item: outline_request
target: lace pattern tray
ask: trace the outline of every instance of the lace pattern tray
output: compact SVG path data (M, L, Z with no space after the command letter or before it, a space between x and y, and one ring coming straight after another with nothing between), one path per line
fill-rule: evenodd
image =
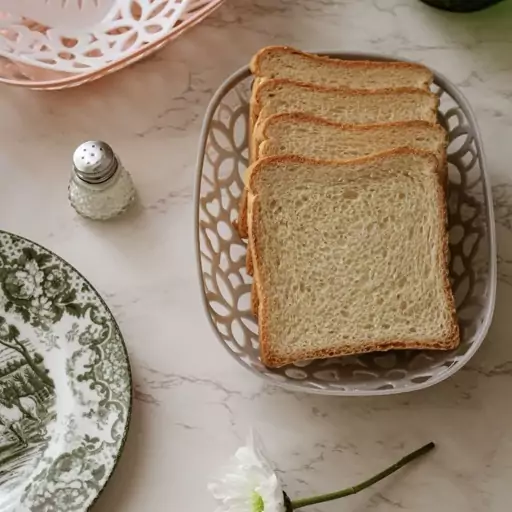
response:
M425 351L396 351L305 362L276 369L266 368L259 359L258 328L250 310L251 277L245 271L245 242L240 239L232 223L237 216L239 200L243 185L242 177L248 161L247 136L249 95L252 80L248 68L243 68L230 77L215 94L206 113L200 144L197 168L195 218L197 261L203 300L208 318L220 342L238 362L270 383L281 385L291 390L334 395L380 395L406 392L428 387L447 378L466 364L481 344L487 332L493 315L497 274L495 229L491 193L480 136L474 115L466 99L448 79L436 73L432 89L440 97L439 120L449 133L448 160L449 173L448 200L449 241L451 256L449 269L461 332L461 344L457 349L449 352ZM345 59L396 60L385 56L362 54L328 53L332 57Z
M115 72L149 56L196 25L222 5L225 0L117 0L118 9L111 12L104 21L88 30L67 29L62 27L50 28L27 18L20 18L0 11L0 83L42 90L55 90L78 86Z

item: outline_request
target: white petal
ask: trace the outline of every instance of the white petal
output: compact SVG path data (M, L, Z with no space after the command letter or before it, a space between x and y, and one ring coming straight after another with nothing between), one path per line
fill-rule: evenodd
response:
M279 481L268 459L264 456L262 444L256 435L251 431L247 445L238 449L228 468L226 468L224 476L208 485L208 489L221 504L217 512L252 512L253 500L254 493L259 494L263 500L265 512L285 512L283 492Z

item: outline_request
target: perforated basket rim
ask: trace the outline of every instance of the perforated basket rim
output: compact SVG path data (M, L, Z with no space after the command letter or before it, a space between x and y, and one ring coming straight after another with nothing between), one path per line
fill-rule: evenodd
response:
M429 67L434 75L434 82L451 95L466 116L471 134L475 142L481 174L485 209L489 261L487 298L480 325L475 335L475 340L467 352L455 364L424 382L412 383L405 388L377 389L360 389L354 390L305 388L291 379L288 381L274 380L245 363L232 352L223 340L213 320L208 308L208 301L204 284L200 245L200 209L201 187L206 150L212 120L217 108L225 96L241 82L252 75L248 65L237 70L221 84L211 99L206 111L200 135L196 168L196 178L194 194L195 207L194 211L195 249L198 283L201 290L201 301L208 320L217 338L226 351L241 365L270 384L281 387L290 391L321 395L340 396L372 396L401 394L425 389L446 380L466 365L483 343L491 324L495 307L497 280L497 254L496 233L491 186L481 136L473 109L459 88L443 75ZM414 61L381 54L358 52L310 51L318 55L345 60L395 61L414 63Z

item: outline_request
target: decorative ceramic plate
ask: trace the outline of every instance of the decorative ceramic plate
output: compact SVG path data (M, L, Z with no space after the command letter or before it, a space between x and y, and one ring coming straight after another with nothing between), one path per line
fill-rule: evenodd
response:
M466 364L484 340L493 315L497 281L496 240L491 192L481 140L475 118L467 101L457 87L435 71L433 89L440 99L438 120L447 130L449 141L447 154L449 182L447 191L450 259L449 269L461 333L461 343L457 349L449 351L405 350L304 362L275 369L264 367L259 356L258 326L250 310L250 291L252 279L247 273L245 263L246 245L233 227L243 186L243 177L248 161L248 135L249 99L252 80L250 71L246 66L228 79L215 94L206 113L199 151L196 191L196 242L199 272L205 308L217 336L229 353L241 364L272 384L278 384L292 390L335 395L375 395L399 393L421 389L442 381ZM353 60L396 60L389 57L369 54L328 53L330 57Z
M0 231L0 512L60 512L85 511L96 499L114 470L125 441L131 410L131 373L125 346L116 322L100 296L74 268L52 253L38 245L20 237Z

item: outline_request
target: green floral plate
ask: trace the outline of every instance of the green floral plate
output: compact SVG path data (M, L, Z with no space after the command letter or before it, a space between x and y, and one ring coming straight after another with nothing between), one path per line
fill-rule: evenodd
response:
M20 237L0 231L0 512L66 512L87 510L96 499L114 470L124 444L130 419L132 390L130 368L125 345L115 320L100 296L78 272L63 260L40 246Z

